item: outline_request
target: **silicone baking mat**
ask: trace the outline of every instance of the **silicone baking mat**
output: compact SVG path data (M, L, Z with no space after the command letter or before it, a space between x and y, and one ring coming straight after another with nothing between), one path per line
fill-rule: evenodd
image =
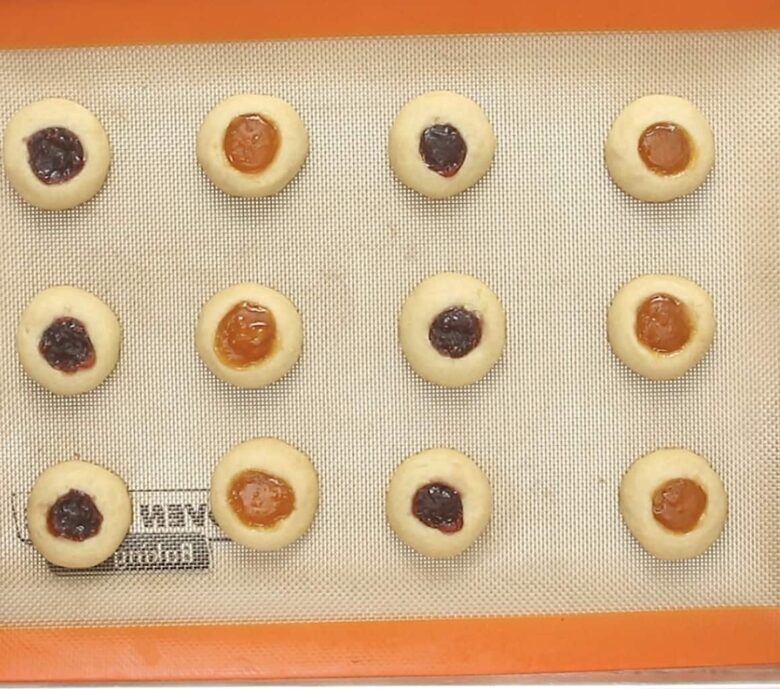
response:
M347 39L212 45L0 52L0 123L26 103L48 96L72 97L94 111L105 124L116 157L106 186L94 201L70 213L46 213L24 206L4 179L0 187L0 215L4 236L0 363L3 379L0 533L0 621L7 626L198 624L464 617L777 605L780 600L778 425L780 200L776 159L780 144L780 40L774 31L730 34L615 34ZM255 553L225 541L206 513L206 490L214 462L235 443L259 435L279 436L309 453L321 477L321 507L310 534L280 553ZM406 294L420 280L443 269L473 273L495 288L508 313L508 342L504 358L482 383L463 390L440 390L416 378L402 358L396 336L397 313ZM126 545L99 573L53 573L24 539L24 495L42 468L77 454L115 469L134 490L135 524ZM656 562L631 539L618 513L616 488L634 458L663 446L685 446L706 456L727 485L731 511L724 535L705 555L689 563ZM715 129L718 162L703 188L688 198L660 206L626 198L608 179L602 153L605 134L619 109L638 96L658 92L687 96L701 108ZM430 562L401 545L384 522L384 489L395 466L408 454L436 445L454 446L472 456L488 475L495 490L494 516L485 536L458 560ZM276 198L233 200L212 187L195 162L195 133L206 112L225 96L246 91L281 95L297 108L311 133L311 154L300 176ZM718 326L715 344L702 365L677 382L643 381L618 363L606 343L606 307L620 283L648 271L678 273L700 282L714 296ZM59 283L92 290L110 303L125 327L124 351L115 374L96 392L73 400L53 397L26 379L13 348L14 331L23 306L37 291ZM477 99L495 127L499 145L494 167L476 188L446 202L430 202L403 188L389 170L385 143L394 114L410 98L429 89L452 89ZM199 308L214 291L247 279L275 286L299 305L305 324L304 356L289 378L263 391L238 391L217 381L198 360L192 339Z

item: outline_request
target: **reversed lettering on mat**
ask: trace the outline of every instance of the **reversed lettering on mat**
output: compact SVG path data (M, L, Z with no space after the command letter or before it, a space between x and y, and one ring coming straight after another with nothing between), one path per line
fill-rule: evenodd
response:
M54 573L71 576L90 574L159 571L205 570L210 568L211 562L210 542L228 540L215 523L208 506L208 491L204 489L172 489L168 490L130 490L133 503L133 521L129 534L113 556L99 565L88 570L70 570L55 566L49 566ZM15 492L12 496L12 509L16 534L21 541L31 546L25 516L27 494Z

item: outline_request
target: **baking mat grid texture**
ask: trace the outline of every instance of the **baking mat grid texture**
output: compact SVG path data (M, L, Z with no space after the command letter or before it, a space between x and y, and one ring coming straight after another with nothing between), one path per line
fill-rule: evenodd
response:
M33 625L406 618L777 604L780 600L779 446L780 236L780 36L776 33L730 34L552 35L329 40L218 45L0 52L0 124L24 104L48 96L70 97L96 112L108 131L115 157L107 185L95 200L72 212L45 213L23 205L4 178L0 183L2 300L0 366L3 383L0 527L0 623ZM281 552L265 554L213 540L210 569L57 577L18 535L11 509L44 467L77 454L115 469L135 489L205 489L217 459L237 442L262 435L278 436L307 451L321 475L321 508L309 535ZM504 358L483 382L463 390L441 390L415 377L397 345L397 314L405 295L423 278L443 270L468 272L491 284L507 309L508 341ZM706 456L725 481L732 509L724 535L708 553L691 562L657 562L632 541L617 511L619 478L637 456L664 446L685 446ZM608 179L602 153L606 132L619 109L636 97L657 92L687 96L703 110L717 134L717 165L703 188L686 199L658 206L628 199ZM399 543L384 521L384 490L393 468L407 455L438 444L458 448L477 460L495 487L494 517L484 537L460 559L430 562ZM302 172L280 195L266 200L232 200L210 185L195 160L195 134L204 115L222 98L240 92L270 93L287 99L298 109L311 134L311 154ZM717 338L705 362L678 382L649 382L626 370L610 352L605 333L606 308L616 289L629 278L648 272L675 272L699 282L715 297ZM114 308L124 327L123 353L115 374L94 393L71 400L54 397L27 380L15 356L14 332L23 307L37 291L60 283L93 290ZM393 116L408 99L429 89L452 89L480 102L498 134L495 165L478 186L454 199L432 203L401 187L390 171L385 143ZM278 287L300 307L305 325L304 357L286 380L262 391L238 391L216 380L197 359L192 334L200 307L214 292L242 280Z

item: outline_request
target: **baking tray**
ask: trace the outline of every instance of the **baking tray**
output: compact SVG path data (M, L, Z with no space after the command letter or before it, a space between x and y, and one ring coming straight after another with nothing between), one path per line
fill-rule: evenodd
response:
M15 681L222 680L484 675L677 667L729 667L780 664L777 514L770 500L754 506L739 499L723 540L696 564L666 567L644 556L619 523L614 489L627 462L666 439L695 446L717 463L731 489L763 485L761 496L777 495L771 468L778 446L771 432L754 445L738 443L777 424L777 350L761 327L777 311L777 183L770 152L778 149L778 83L759 71L778 64L778 33L745 34L456 37L244 44L211 49L207 46L3 54L4 72L12 77L3 117L38 94L70 96L94 109L107 125L117 158L107 187L93 203L74 213L44 215L23 207L6 186L2 198L6 230L13 235L5 260L4 330L12 333L23 296L58 279L93 288L115 305L128 331L124 357L109 385L82 401L59 404L24 381L11 350L1 360L19 397L19 416L4 415L7 466L19 452L34 458L27 468L12 467L2 537L18 551L25 537L18 513L31 477L58 457L46 430L34 430L35 418L67 419L64 444L120 469L133 486L136 505L201 505L210 469L224 447L224 439L189 446L199 484L169 474L148 440L177 414L145 419L151 430L116 443L99 431L132 427L111 417L139 390L128 385L144 358L138 354L150 292L166 302L183 295L185 306L173 319L174 345L152 371L164 378L166 365L196 370L190 391L201 414L220 413L236 442L261 429L311 448L317 440L302 430L310 411L291 396L306 389L306 375L331 370L334 362L310 347L288 385L249 395L222 388L194 363L190 327L199 304L217 287L257 276L258 249L227 271L251 229L262 228L263 247L282 250L284 228L299 228L303 253L322 257L322 273L296 270L295 260L262 273L296 298L307 317L328 299L353 299L363 307L387 306L376 331L393 333L397 304L415 281L440 268L478 273L497 288L510 312L510 343L506 358L484 386L459 394L432 390L406 370L394 341L372 338L397 385L384 393L383 405L406 399L431 444L451 442L475 454L497 485L497 514L486 540L455 565L425 563L391 539L381 513L381 480L420 441L393 437L392 424L332 414L360 380L335 383L335 395L316 396L319 426L346 434L352 448L369 426L376 480L371 527L362 535L386 539L379 553L407 579L424 581L411 608L376 601L356 589L352 609L336 601L321 614L272 606L259 613L187 614L154 617L155 589L171 586L145 574L149 590L144 610L112 619L111 605L85 617L89 604L60 607L58 622L44 603L26 607L0 596L0 652L0 680ZM308 5L258 10L248 3L82 3L78 13L55 2L0 9L0 45L7 47L197 41L327 35L604 29L752 29L780 27L780 8L769 2L685 4L672 19L658 8L558 2L531 9L493 2L476 16L472 6L454 2L444 20L439 5L332 4L325 16ZM535 397L501 394L501 380L530 375L538 393L545 382L532 361L521 363L523 324L541 313L559 324L554 313L518 306L524 293L543 300L545 291L591 265L594 275L572 285L591 289L578 314L593 327L594 358L577 349L574 359L612 372L603 390L619 385L633 400L624 419L634 439L620 457L600 458L596 442L583 453L594 464L592 492L606 501L593 529L607 528L633 568L637 596L658 594L638 604L616 585L613 602L590 603L586 571L556 598L543 572L561 566L542 545L517 540L500 569L506 597L512 601L510 570L520 562L514 584L539 590L506 607L495 607L474 583L490 566L483 553L512 531L509 517L522 517L502 478L513 460L525 464L524 486L557 485L569 499L580 495L568 476L575 453L559 428L610 430L597 408L584 417L565 398L535 407ZM118 217L122 228L131 228L142 201L164 217L167 182L156 188L134 173L126 148L136 132L153 133L143 95L168 83L185 132L193 131L220 88L224 96L253 84L251 75L237 81L232 66L241 57L276 69L268 89L293 101L314 133L312 155L301 177L282 196L267 202L229 201L209 186L194 164L194 151L160 147L159 158L172 155L184 164L182 195L191 194L193 208L171 221L173 242L158 241L164 224L130 238L104 235L112 217L105 212L124 188L131 196ZM718 344L706 363L681 385L653 387L622 370L598 335L611 284L662 265L697 277L714 291L723 309ZM703 192L677 204L653 208L625 199L607 180L599 154L604 132L620 106L634 96L663 87L680 89L714 117L721 159ZM410 95L433 86L464 91L480 99L496 127L500 145L495 168L478 188L451 202L432 205L399 188L389 171L382 147L391 116ZM327 200L314 188L350 132L327 133L322 114L345 94L324 90L290 55L307 55L322 73L346 65L364 92L356 109L380 134L360 186L326 180ZM285 569L300 575L308 557L327 557L338 516L358 514L339 499L341 436L312 454L323 479L323 511L308 539L277 557L259 559L226 545L205 525L209 552L230 557L272 589ZM512 136L534 120L509 106L519 96L533 114L545 113L577 155L590 149L590 163L573 171L555 153L547 173L532 176L552 126L522 147ZM466 422L487 397L515 410L537 434L513 431L516 454L499 435L476 440L452 429L452 417ZM181 226L190 223L193 243L211 248L218 260L184 287L153 277L182 257ZM33 579L54 584L65 595L110 592L125 575L55 576L28 554ZM559 86L561 71L579 69L585 97L599 102L582 115L570 113L571 92L546 92L546 107L533 101L546 77ZM399 279L380 289L339 260L340 241L354 249L357 230L367 268L380 274L391 258ZM572 185L589 182L604 208L575 220L565 220ZM649 80L625 68L605 87L598 79L630 50L640 68L674 66L681 78L660 74ZM358 198L376 184L385 197L386 223L361 221ZM735 107L719 107L721 79L742 84L737 105L764 103L754 121ZM587 550L574 532L555 550L608 568L610 552ZM636 417L648 408L666 424L689 405L692 420L664 433L637 426ZM725 561L763 570L717 590ZM518 277L490 268L501 261L507 237L522 260ZM131 88L125 100L91 74L98 64ZM577 249L577 233L613 232L585 258ZM504 193L511 179L525 180L514 192L527 197L513 218ZM736 393L743 402L752 388L760 392L757 405L737 403L715 414L716 402ZM546 215L567 229L550 245L539 242ZM426 69L413 73L382 60L393 55L415 56ZM100 255L102 268L125 281L91 275L83 256ZM730 354L745 346L755 365L744 371ZM707 204L719 196L729 201L717 219L707 215ZM364 543L344 555L346 582ZM515 91L489 81L506 79L522 63ZM185 259L167 275L172 280L194 274ZM172 87L181 74L193 79L191 95ZM300 209L320 215L320 232L309 226ZM472 236L490 212L491 234ZM759 191L748 197L737 191L747 178ZM726 466L722 456L736 444L738 460ZM306 578L290 595L306 602ZM443 257L430 251L435 238L448 247ZM660 249L671 240L679 245L664 261ZM522 276L522 266L545 266L537 275ZM195 604L203 598L192 590L178 600ZM198 416L182 416L196 438ZM154 411L154 384L141 389ZM438 586L448 594L441 604L430 596ZM250 412L259 409L270 418L259 425ZM214 238L215 226L225 231L223 249ZM720 383L711 372L725 366L727 374ZM736 234L728 222L747 219ZM714 60L706 69L698 64L704 54ZM61 79L69 65L79 78ZM766 147L755 145L759 124ZM595 287L603 270L612 277ZM163 352L162 333L153 346Z

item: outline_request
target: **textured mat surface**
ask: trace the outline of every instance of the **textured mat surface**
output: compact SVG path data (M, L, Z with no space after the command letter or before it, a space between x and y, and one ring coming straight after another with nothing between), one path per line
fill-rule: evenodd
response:
M7 624L73 624L293 620L511 614L779 603L780 595L780 516L778 512L780 239L780 39L767 34L530 36L345 40L0 53L0 126L18 107L45 96L71 97L94 111L105 123L116 157L107 185L97 198L77 211L48 214L26 207L1 179L0 369L5 400L0 409L0 622ZM321 510L309 535L280 554L259 554L223 541L205 512L206 490L214 462L235 443L257 435L279 436L309 453L321 476ZM508 311L508 344L504 359L482 383L462 391L438 390L413 376L397 345L396 320L401 301L416 282L441 269L472 273L494 287ZM21 516L26 492L42 468L76 454L106 465L126 478L136 497L135 533L104 574L54 575L25 539ZM647 556L628 534L618 513L617 490L622 473L640 454L672 444L703 453L724 479L732 509L724 535L708 553L692 562L664 563ZM703 110L716 131L717 163L705 186L687 199L663 205L643 205L624 196L608 179L601 151L611 120L628 101L653 91L687 96ZM406 455L434 445L450 445L471 455L491 478L495 492L495 516L485 536L461 558L448 562L428 562L397 542L384 521L384 488L393 469ZM276 94L293 102L311 131L312 153L300 176L277 198L255 201L232 200L211 186L195 162L195 133L205 113L222 97L245 91ZM673 272L692 278L714 294L718 324L716 342L702 365L678 382L650 383L627 371L610 352L605 333L606 307L620 283L645 272ZM117 372L94 394L71 400L54 398L26 378L14 352L14 331L23 307L38 290L59 283L91 289L113 306L125 328L124 350ZM431 88L457 90L480 101L498 133L496 165L475 189L447 202L428 202L395 182L386 158L386 135L396 111L412 96ZM197 359L192 334L200 306L218 289L248 279L278 287L300 306L305 326L305 355L290 377L265 391L241 392L218 382Z

